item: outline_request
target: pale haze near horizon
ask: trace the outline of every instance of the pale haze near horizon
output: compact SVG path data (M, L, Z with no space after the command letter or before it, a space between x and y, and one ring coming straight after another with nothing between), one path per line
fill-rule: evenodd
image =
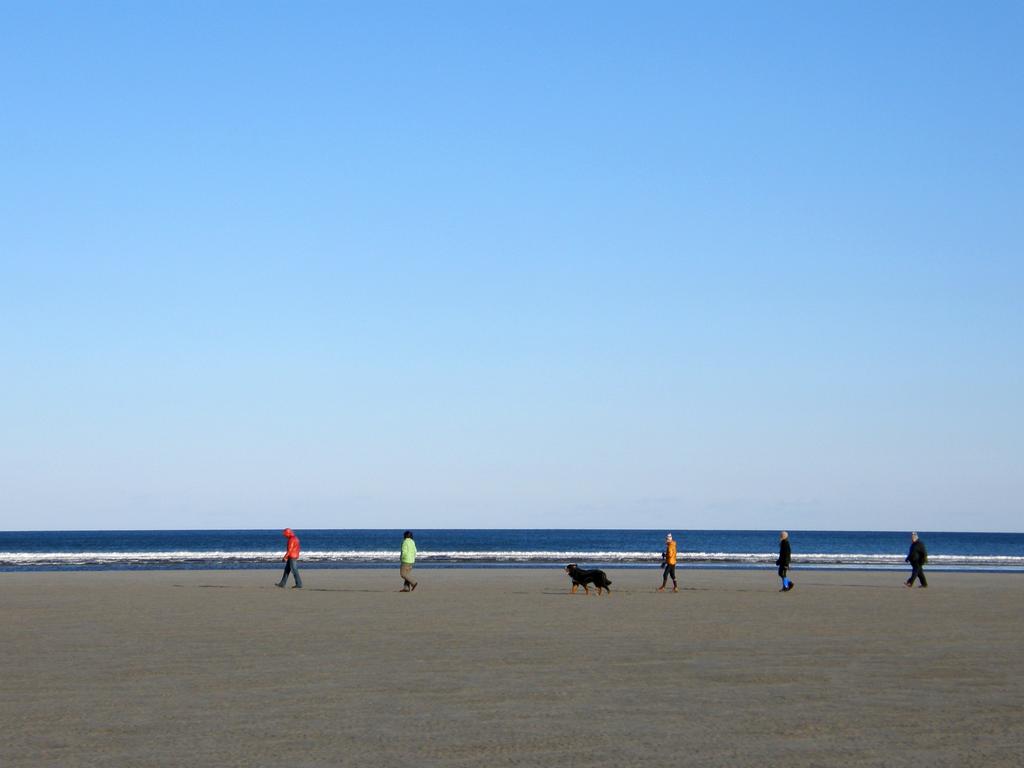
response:
M9 2L0 6L0 211L0 529L471 527L1021 530L1024 477L1024 307L1023 7L1019 4L652 4L574 3L341 5L246 3L203 5Z

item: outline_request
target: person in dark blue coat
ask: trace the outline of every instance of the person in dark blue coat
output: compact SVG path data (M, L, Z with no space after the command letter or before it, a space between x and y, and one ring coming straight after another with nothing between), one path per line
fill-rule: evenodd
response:
M794 583L789 579L787 575L791 560L791 547L788 532L782 531L780 534L780 547L779 556L775 563L778 567L778 574L782 581L782 587L779 592L787 592L794 588Z
M912 566L912 572L910 577L904 584L909 588L913 587L916 578L919 582L921 588L926 588L928 585L923 569L923 565L927 562L927 552L923 543L919 539L918 534L915 532L911 534L911 545L905 560Z

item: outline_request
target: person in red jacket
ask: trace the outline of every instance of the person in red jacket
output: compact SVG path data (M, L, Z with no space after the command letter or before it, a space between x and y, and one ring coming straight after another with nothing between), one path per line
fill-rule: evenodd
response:
M302 582L297 565L300 554L300 543L298 538L290 528L285 528L283 534L287 540L287 545L286 552L282 559L286 562L283 575L280 581L275 584L278 588L284 588L290 573L294 576L295 583L293 588L302 588Z

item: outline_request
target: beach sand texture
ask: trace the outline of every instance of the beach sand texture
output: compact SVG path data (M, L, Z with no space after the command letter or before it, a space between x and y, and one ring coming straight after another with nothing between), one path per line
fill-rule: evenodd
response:
M275 589L278 571L1 574L0 766L40 766L633 766L1020 766L1024 761L1024 575L931 573L929 590L903 588L904 573L794 571L795 591L779 595L774 571L683 570L681 593L655 593L658 570L609 570L615 592L609 599L568 594L569 581L559 568L508 570L417 570L420 589L401 595L397 570L304 570L305 590Z

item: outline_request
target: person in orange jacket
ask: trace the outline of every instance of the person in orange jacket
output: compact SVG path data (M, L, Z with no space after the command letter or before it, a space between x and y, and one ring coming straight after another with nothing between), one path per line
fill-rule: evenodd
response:
M284 588L290 573L293 575L295 583L293 588L302 588L302 582L297 565L300 554L300 542L298 538L290 528L285 528L283 534L287 541L287 545L286 552L282 559L285 563L284 573L280 581L275 584L278 588Z
M671 533L667 533L665 549L662 555L663 575L663 582L657 591L664 591L670 575L673 583L673 592L678 592L678 586L675 571L677 559L677 546Z

